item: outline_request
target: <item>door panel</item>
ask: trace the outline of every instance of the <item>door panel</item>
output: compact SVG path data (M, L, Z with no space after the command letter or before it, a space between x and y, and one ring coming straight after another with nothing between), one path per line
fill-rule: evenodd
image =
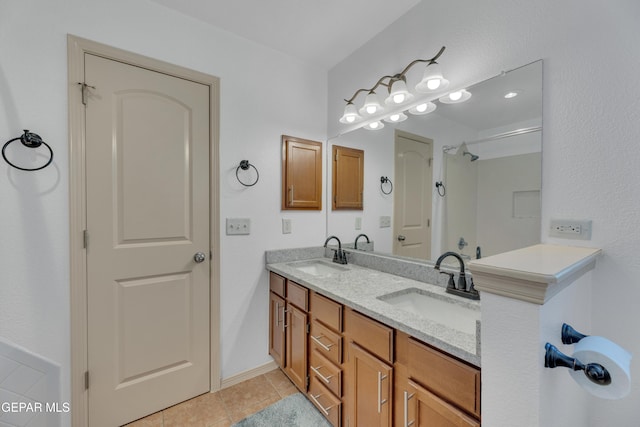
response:
M209 391L210 338L209 321L210 261L207 255L202 263L194 262L194 253L201 252L208 255L210 250L209 209L209 88L205 85L96 56L85 54L85 81L93 87L86 109L86 161L88 246L87 251L88 292L89 418L91 427L120 425Z
M425 259L431 259L432 164L432 142L421 142L396 134L395 158L394 224L393 229L394 234L393 253L397 255Z

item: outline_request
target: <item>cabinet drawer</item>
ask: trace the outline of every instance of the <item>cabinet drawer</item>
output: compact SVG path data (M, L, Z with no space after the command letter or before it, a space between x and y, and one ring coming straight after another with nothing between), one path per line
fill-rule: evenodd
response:
M321 355L318 351L312 351L310 355L310 375L314 377L318 380L338 398L342 398L342 372L340 368Z
M334 427L339 427L341 420L341 401L337 398L323 386L319 380L312 376L310 381L309 394L309 398L320 411L329 421Z
M285 278L275 273L270 272L270 290L276 294L284 298L285 296Z
M299 308L305 311L308 311L308 289L296 283L291 281L287 281L287 301L288 301Z
M333 329L338 332L342 332L342 305L314 292L311 295L310 309L313 317Z
M310 341L310 345L311 351L317 351L336 365L340 365L342 362L342 339L340 335L334 332L319 322L315 320L311 322Z
M344 322L345 332L350 339L356 342L361 346L378 357L390 363L393 363L393 329L350 309L345 309L345 318Z
M480 370L463 363L410 337L408 345L409 357L408 369L410 377L425 386L439 396L468 412L478 417L480 416Z

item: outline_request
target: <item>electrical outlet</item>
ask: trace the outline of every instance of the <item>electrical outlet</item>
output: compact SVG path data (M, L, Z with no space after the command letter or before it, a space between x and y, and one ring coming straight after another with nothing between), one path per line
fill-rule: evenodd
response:
M284 219L283 217L282 222L282 234L290 234L291 232L291 219Z
M391 226L391 217L389 216L380 216L380 228L387 228Z
M592 220L569 220L551 219L550 224L550 231L549 233L550 237L554 237L570 239L589 240L591 239Z
M250 235L250 218L226 218L226 235Z

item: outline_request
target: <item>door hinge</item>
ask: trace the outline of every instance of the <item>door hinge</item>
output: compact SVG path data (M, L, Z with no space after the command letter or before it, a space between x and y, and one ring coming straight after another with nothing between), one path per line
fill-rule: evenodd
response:
M83 230L83 248L86 249L88 248L89 238L88 230L84 229L86 230Z
M87 371L85 371L84 378L84 384L85 390L88 390L89 388L89 372Z
M310 382L310 377L308 374L306 377L306 382L305 380L306 386L304 387L308 390Z
M433 166L432 165L433 158L429 158L428 162L428 166L429 168Z
M82 104L86 106L87 104L87 90L88 88L97 89L93 86L88 85L84 82L78 82L77 84L81 86L81 94Z
M307 323L306 328L306 333L309 334L310 332L310 323Z
M427 219L427 227L430 227L430 219Z

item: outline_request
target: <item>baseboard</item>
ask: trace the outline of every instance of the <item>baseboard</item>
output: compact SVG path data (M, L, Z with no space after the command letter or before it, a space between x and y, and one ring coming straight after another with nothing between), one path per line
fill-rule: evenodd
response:
M223 379L221 382L221 389L227 388L242 382L266 373L278 368L278 366L274 360L265 364L249 370L239 373L228 378Z

